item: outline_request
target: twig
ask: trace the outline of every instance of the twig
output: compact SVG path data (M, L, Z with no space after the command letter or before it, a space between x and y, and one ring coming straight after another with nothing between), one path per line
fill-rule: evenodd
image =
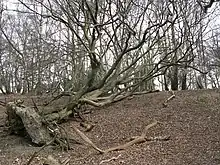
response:
M67 158L65 159L60 163L63 165L67 165L69 163L70 159L71 158Z
M38 113L39 111L39 110L33 98L31 98L32 102L34 106L34 108Z
M56 122L56 125L58 129L59 127L63 130L65 134L64 136L67 144L66 143L67 147L66 145L66 150L70 149L70 146L68 134L66 130L63 126L59 125L61 126L58 126ZM62 131L59 132L62 134ZM62 138L62 135L61 136Z
M0 105L6 107L6 100L5 102L1 101L0 100Z
M145 137L146 141L166 141L170 140L170 136L159 136L155 137L148 137L150 138L146 137L146 139Z
M142 143L146 141L145 138L146 137L138 136L133 140L131 141L121 145L114 147L108 148L110 149L105 150L105 153L113 151L116 151L123 150L133 145L138 143Z
M69 92L62 92L62 93L56 96L47 102L44 103L44 106L47 106L56 100L57 100L63 97L64 96L71 96L73 95Z
M55 135L54 138L43 146L37 151L35 152L34 153L29 160L26 165L30 165L30 164L33 160L43 149L51 144L55 141L56 137Z
M103 160L98 164L106 163L110 162L110 161L119 159L120 156L121 158L121 154L116 157L113 157L109 159L105 160Z
M147 133L147 132L149 129L159 123L156 121L154 121L154 122L146 126L143 131L141 135L143 137L145 137Z
M168 102L174 98L176 97L173 91L170 91L170 92L172 95L166 100L165 101L163 104L163 107L167 107L168 106Z

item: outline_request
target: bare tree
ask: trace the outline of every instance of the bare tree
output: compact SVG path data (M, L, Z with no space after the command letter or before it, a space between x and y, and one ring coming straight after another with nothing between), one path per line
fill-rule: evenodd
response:
M58 77L63 89L67 90L71 88L72 102L66 106L68 110L73 109L79 103L83 102L97 106L106 104L117 101L130 95L136 91L154 89L153 81L155 77L161 74L165 74L167 78L171 83L171 89L177 90L180 82L179 78L181 73L183 73L182 88L186 89L187 68L194 68L190 64L194 58L192 45L197 41L194 37L198 26L204 16L198 14L201 13L193 1L186 2L182 1L176 3L173 1L141 1L135 2L131 0L126 2L116 1L74 1L67 0L63 1L56 0L52 1L18 1L26 8L28 13L32 15L33 24L41 25L33 28L37 29L35 36L36 42L31 41L31 46L36 48L35 62L36 66L36 73L32 75L32 89L41 86L42 82L49 82L49 80L43 78L42 73L44 67L49 68L48 65L44 65L42 61L51 61L50 57L45 58L47 46L43 44L44 42L42 30L47 25L43 23L45 19L53 22L61 29L56 33L58 40L58 45L53 45L59 50L62 55L56 56L60 58L58 63L63 67L58 67L52 62L54 68L58 72L58 68L62 68L62 72L48 76L48 78L52 76L54 80ZM165 47L161 48L162 44Z
M206 27L203 21L207 15L202 12L195 0L182 1L164 0L150 1L140 0L136 1L132 0L125 1L115 0L102 1L98 0L45 0L18 0L20 7L15 10L20 13L10 20L5 19L6 25L11 28L1 27L4 39L8 41L8 45L12 50L7 51L16 55L12 57L14 61L7 66L11 76L7 80L12 87L22 85L21 89L17 88L17 92L23 90L23 94L32 92L38 94L51 88L59 88L58 92L63 91L61 94L54 98L51 102L65 95L70 96L70 100L60 111L49 114L45 117L48 121L57 120L61 120L78 110L82 104L89 104L95 106L101 106L119 101L128 97L134 94L146 93L147 91L155 89L155 79L158 77L165 89L169 89L176 90L180 89L180 84L182 89L195 88L196 76L200 73L205 74L208 67L205 54L203 38ZM197 67L202 62L207 65ZM15 70L16 76L12 74ZM8 78L4 74L3 78ZM196 71L195 77L192 77Z

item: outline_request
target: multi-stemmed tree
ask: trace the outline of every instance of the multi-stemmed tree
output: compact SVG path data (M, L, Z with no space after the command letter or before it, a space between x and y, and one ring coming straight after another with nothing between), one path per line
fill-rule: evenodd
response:
M162 84L163 88L167 90L170 88L173 90L192 88L196 82L200 85L198 79L194 78L194 73L196 72L206 76L208 69L207 65L197 67L196 64L207 64L206 62L203 39L206 28L204 21L208 14L205 14L203 9L207 10L212 3L201 3L194 0L182 0L178 1L170 0L141 0L137 1L133 0L124 1L116 0L105 0L107 1L93 0L18 0L18 7L13 10L19 13L8 17L1 18L1 37L0 41L7 45L1 53L1 74L3 78L1 80L1 90L9 93L15 86L17 92L40 94L45 91L52 91L56 89L64 91L57 98L66 95L70 96L70 100L61 110L59 115L48 115L46 118L53 120L61 119L73 113L81 104L89 104L95 106L101 106L115 102L123 99L134 94L140 94L155 89L155 80ZM7 15L7 11L1 10L2 15Z

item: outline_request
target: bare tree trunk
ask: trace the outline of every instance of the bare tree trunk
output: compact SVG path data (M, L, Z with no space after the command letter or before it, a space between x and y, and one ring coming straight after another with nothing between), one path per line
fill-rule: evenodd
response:
M163 78L164 76L164 89L167 91L169 91L168 82L167 81L166 74L164 74Z
M172 66L171 79L171 89L174 90L178 90L178 67L179 66L176 65ZM174 24L171 28L172 34L172 42L174 49L177 45L175 35L175 33ZM177 63L178 57L177 51L174 52L173 63Z
M187 75L185 71L185 69L182 74L181 81L182 86L181 87L182 90L187 90Z

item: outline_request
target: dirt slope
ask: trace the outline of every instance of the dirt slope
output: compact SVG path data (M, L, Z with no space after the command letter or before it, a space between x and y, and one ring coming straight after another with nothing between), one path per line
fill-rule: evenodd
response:
M220 90L201 90L197 91L181 91L175 92L176 97L168 103L168 107L163 107L162 103L171 95L167 92L161 92L138 96L133 97L117 103L111 106L93 109L92 113L84 116L89 120L97 124L93 130L85 133L96 145L103 149L126 143L130 137L140 135L145 126L156 120L161 123L149 129L148 136L151 137L170 136L170 140L166 141L156 141L143 143L134 145L122 151L115 151L102 155L99 154L88 145L71 143L72 149L67 152L63 152L57 149L55 150L51 147L47 148L36 158L32 164L41 164L43 158L50 154L62 161L64 159L69 158L69 165L116 165L120 164L127 165L214 165L220 165ZM28 142L28 140L20 137L12 136L7 136L4 131L4 127L0 127L0 165L25 164L30 156L39 149ZM84 143L74 132L71 128L72 124L83 130L76 121L69 121L63 125L73 137L80 142ZM0 107L0 125L3 125L5 118L4 108ZM5 98L1 97L1 100Z

